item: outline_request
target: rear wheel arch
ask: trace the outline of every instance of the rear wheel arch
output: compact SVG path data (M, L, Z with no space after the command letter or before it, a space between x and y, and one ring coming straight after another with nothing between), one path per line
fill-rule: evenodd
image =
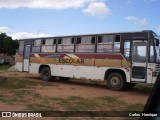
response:
M39 69L39 73L41 73L42 69L45 67L47 67L51 70L49 65L40 65Z
M126 87L126 76L124 71L119 69L110 69L106 71L104 78L107 82L107 85L110 89L115 90L117 91L122 90Z
M41 65L39 69L39 72L41 75L42 80L47 81L51 81L53 77L52 78L51 71L51 70L49 66L47 65Z
M126 83L126 75L124 71L120 69L109 69L107 70L106 71L104 76L104 80L108 80L107 79L111 73L120 73L123 77Z

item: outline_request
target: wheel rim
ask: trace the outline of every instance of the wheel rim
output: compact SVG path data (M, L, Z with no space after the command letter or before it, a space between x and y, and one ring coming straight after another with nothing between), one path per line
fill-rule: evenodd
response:
M46 79L49 75L49 72L48 71L44 71L44 74L43 74Z
M111 78L110 83L112 87L116 87L120 85L120 79L116 76L115 76Z

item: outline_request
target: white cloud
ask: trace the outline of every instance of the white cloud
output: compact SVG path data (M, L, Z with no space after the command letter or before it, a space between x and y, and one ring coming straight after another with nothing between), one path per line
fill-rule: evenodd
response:
M7 27L4 26L0 27L0 33L7 33L11 30Z
M83 7L86 3L94 1L98 1L96 0L0 0L0 8L5 8L14 9L23 7L30 8L36 8L51 9L59 9L74 8L78 8ZM100 1L102 0L97 0Z
M134 16L128 16L126 17L125 18L125 19L130 20L138 20L140 19Z
M16 33L10 34L10 37L11 35L13 39L19 39L32 38L44 37L48 37L53 35L45 34L46 33L35 34L27 32L18 32Z
M144 19L139 19L136 24L139 26L144 27L142 26L147 26L149 23L146 18L142 18Z
M107 15L111 13L111 11L106 5L104 2L91 2L88 7L89 8L84 9L83 12L88 15L99 17L105 17L103 16Z
M5 26L1 27L0 25L0 33L5 33L10 36L14 39L19 39L32 38L45 37L53 36L48 34L42 33L37 34L26 32L18 32L12 33L10 28L8 27L3 27Z
M110 10L106 5L104 1L106 0L0 0L0 8L13 9L23 8L40 9L49 9L60 10L72 8L74 9L76 8L83 9L82 12L88 15L97 16L101 16L101 17L110 13ZM88 5L89 5L87 9L86 6Z
M143 19L133 16L128 16L124 18L128 20L133 20L135 24L141 27L147 26L149 23L146 18L143 18Z

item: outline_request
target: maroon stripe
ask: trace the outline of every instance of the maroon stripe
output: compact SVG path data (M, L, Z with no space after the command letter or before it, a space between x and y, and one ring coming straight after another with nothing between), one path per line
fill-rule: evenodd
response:
M30 57L35 57L35 55L34 54L30 54Z
M22 58L23 54L24 53L18 53L15 55L20 56L21 56Z
M77 56L81 58L84 58L89 59L87 58L92 59L92 58L99 59L123 59L123 56L120 54L76 54Z
M123 59L123 56L120 54L76 54L72 53L75 55L80 58L85 59L93 59L91 58L100 59ZM56 58L63 58L68 55L65 54L37 54L41 57ZM30 57L34 57L36 56L32 53L31 55L30 53Z

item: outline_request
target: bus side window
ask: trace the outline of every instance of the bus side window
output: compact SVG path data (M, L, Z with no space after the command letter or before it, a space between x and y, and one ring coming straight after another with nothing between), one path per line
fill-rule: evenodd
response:
M94 36L92 36L91 43L94 44L96 43L96 37Z
M104 53L113 53L114 51L113 47L114 41L114 35L105 35L101 36L98 36L97 50L97 52Z
M155 60L154 61L155 56L154 53L154 49L153 44L154 46L153 42L155 41L150 41L150 47L149 56L149 60L150 62L154 62Z
M62 44L58 44L58 52L65 52L69 53L74 51L74 46L73 39L69 37L65 38L62 38L61 43Z
M41 39L38 39L33 41L32 51L33 53L40 52L41 48Z
M52 44L54 43L54 39L45 39L45 42L42 43L42 48L41 52L55 52L56 48L56 45ZM44 41L44 40L43 39L43 41Z
M130 60L130 40L124 40L124 55L127 60Z
M46 40L44 38L42 41L42 45L45 45Z
M77 37L76 51L77 52L89 52L87 53L95 52L95 37L93 36L85 36L81 38L81 44L79 44L80 41Z
M102 36L98 36L98 40L97 43L102 43Z
M58 40L54 39L53 45L56 45L57 41Z
M114 48L114 52L120 52L120 35L115 35Z
M58 39L58 44L61 44L62 43L62 39Z
M98 36L97 39L97 52L102 53L111 53L120 52L120 35L101 35L103 36Z
M78 37L76 43L77 44L81 44L81 37Z

